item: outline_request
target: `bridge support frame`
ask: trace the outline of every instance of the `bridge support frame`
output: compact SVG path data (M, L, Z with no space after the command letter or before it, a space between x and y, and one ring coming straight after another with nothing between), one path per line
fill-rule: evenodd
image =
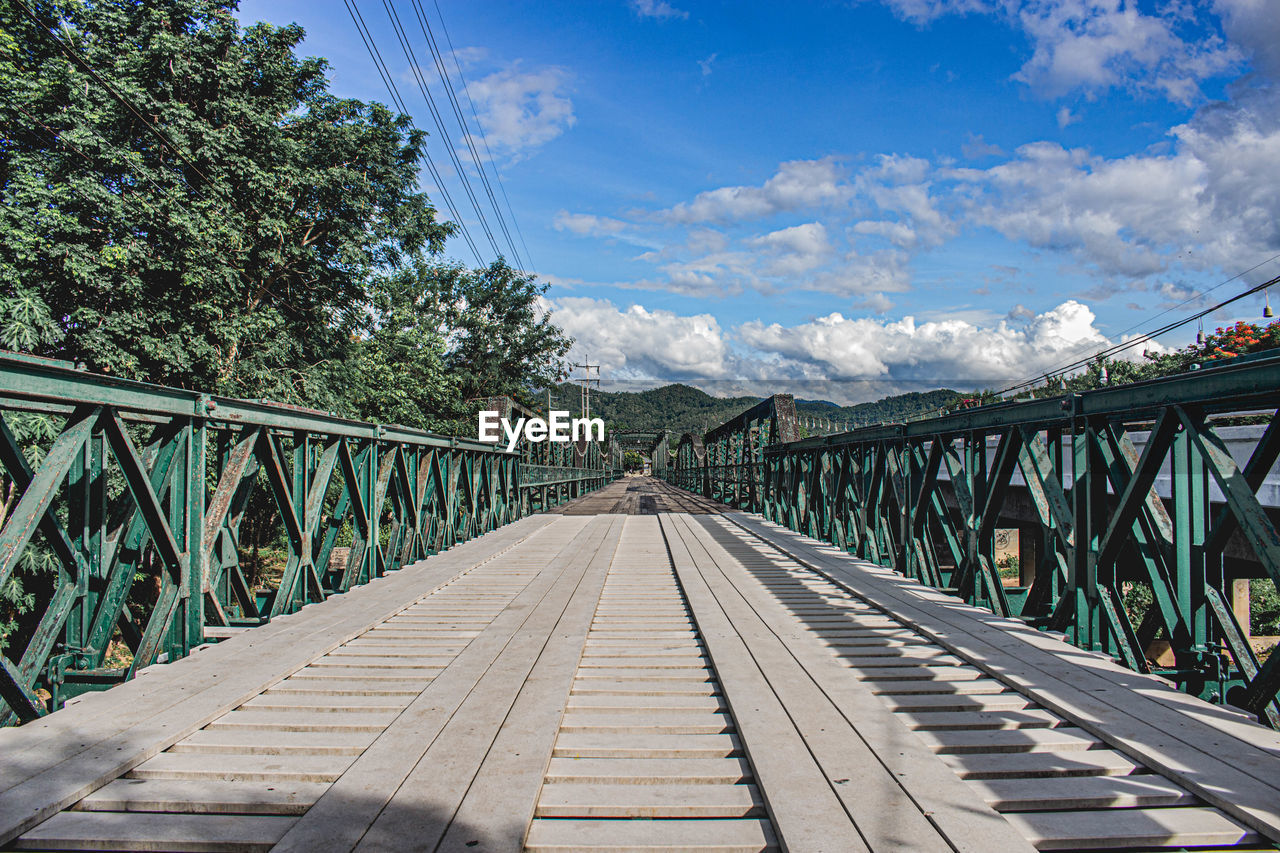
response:
M30 721L79 693L118 684L146 666L182 657L206 641L295 611L522 517L604 485L613 477L595 443L583 443L535 465L491 445L400 427L360 422L297 406L233 399L89 374L66 363L0 352L0 488L7 512L0 519L0 588L20 576L27 605L7 608L17 622L0 651L0 722ZM278 520L281 533L278 578L250 560L251 527L269 516ZM340 540L350 543L344 560L333 560Z
M891 424L811 439L755 443L750 430L783 412L775 397L706 435L704 453L690 435L681 442L671 482L769 519L977 604L1044 629L1060 631L1081 647L1108 654L1135 670L1160 674L1199 696L1243 707L1274 726L1280 725L1280 653L1260 664L1232 602L1235 581L1253 576L1280 586L1280 514L1263 506L1257 494L1280 456L1280 357L1081 394L1000 404L904 424ZM993 545L996 528L1014 526L1030 544L1021 550L1018 577L1003 578ZM1241 420L1266 422L1257 443L1237 461L1228 445ZM1147 656L1155 640L1169 643L1175 663L1166 666Z

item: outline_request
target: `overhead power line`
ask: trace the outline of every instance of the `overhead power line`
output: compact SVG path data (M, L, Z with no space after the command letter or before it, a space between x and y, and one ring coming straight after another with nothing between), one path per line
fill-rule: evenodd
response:
M401 114L408 116L412 124L412 115L405 104L390 72L357 5L354 0L343 0L371 59L391 97L393 104ZM462 238L469 248L479 266L484 266L484 261L441 176L432 159L424 146L421 150L421 158L428 170Z
M159 128L113 86L77 52L64 42L57 33L47 27L23 0L14 0L41 33L47 37L78 67L86 73L117 102L141 121L142 125L166 147L193 170L207 184L211 182L201 169Z
M432 29L419 0L411 0L421 30L431 52L437 71L445 90L464 142L469 152L496 217L497 223L518 266L524 268L524 263L521 259L506 223L501 207L498 203L488 176L488 172L476 146L474 137L459 103L454 87Z
M1200 291L1160 312L1138 322L1118 333L1121 338L1156 320L1192 303L1201 300L1208 294L1280 258L1280 252L1204 290ZM1062 373L1065 369L1056 368L1045 373L1025 378L1012 387L1019 388L1026 384L1039 381L1044 378ZM1073 359L1081 353L1092 350L1092 345L1085 345L1072 351L1068 358ZM1083 359L1086 363L1096 357L1096 353ZM1144 338L1150 338L1154 335L1148 334ZM1132 346L1132 341L1124 346Z
M1136 346L1173 330L1197 321L1229 305L1280 283L1280 275L1247 289L1212 306L1143 334L1138 338L1112 345L1095 352L1086 358L1079 359L1008 387L996 393L1002 395L1032 386L1037 383L1062 375L1096 360ZM1206 293L1259 267L1275 258L1273 257L1209 289ZM1157 316L1162 316L1175 309L1171 308Z
M457 153L449 142L449 135L441 114L423 76L422 71L397 10L389 0L382 0L382 4L387 12L394 31L409 64L411 73L427 106L464 190L471 203L481 227L495 255L502 254Z
M493 166L493 170L513 225L524 251L524 257L530 271L534 268L534 262L511 205L504 183L489 146L478 116L475 104L469 93L469 89L462 71L457 54L446 26L437 0L433 0L444 36L452 57L453 62L478 130L489 161Z

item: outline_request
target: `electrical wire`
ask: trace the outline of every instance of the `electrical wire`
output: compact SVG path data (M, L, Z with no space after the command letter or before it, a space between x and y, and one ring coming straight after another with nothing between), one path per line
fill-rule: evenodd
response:
M525 269L532 270L534 263L505 189L505 185L482 128L475 105L472 99L453 44L441 12L438 0L433 0L444 36L452 57L455 69L470 107L471 114L475 120L488 159L491 164L508 211L524 252L524 257L528 265Z
M410 65L410 70L428 108L464 190L470 201L486 237L495 254L500 256L502 253L494 237L490 227L456 151L448 142L449 136L442 117L429 90L402 22L393 4L386 0L381 0L407 60Z
M483 161L476 146L475 141L462 110L439 47L419 0L411 0L421 30L431 52L439 76L443 85L462 136L481 180L485 192L495 213L499 228L504 236L518 267L523 267L524 263L520 257L495 195Z
M23 0L14 0L41 33L51 39L55 44L70 60L84 71L121 105L139 119L145 128L175 154L207 183L212 183L200 168L162 131L151 122L92 67L87 61L71 48L53 31L46 27ZM199 187L192 187L198 191Z
M1170 331L1200 320L1226 306L1280 283L1280 275L1245 290L1215 305L1164 326L1135 339L1112 345L1096 352L1088 357L1046 372L1008 387L998 392L999 396L1031 386L1037 383L1061 376L1072 370L1086 365L1095 360L1135 346L1153 339ZM1263 264L1259 264L1250 269L1255 269Z
M412 116L402 98L387 66L358 7L353 0L343 0L371 59L390 95L394 105L400 113L409 117L412 124ZM463 240L471 251L478 266L484 266L484 262L471 234L460 214L449 191L432 159L424 146L421 149L421 159L427 167Z
M1145 325L1192 303L1202 299L1208 294L1280 258L1280 252L1202 291L1197 292L1191 296L1150 317L1144 319L1118 333L1121 338ZM1019 387L1062 372L1062 369L1056 369L1021 380L1012 387ZM1071 358L1080 353L1090 350L1091 346L1087 345L1072 351ZM1154 335L1143 335L1139 340L1151 339ZM1096 353L1084 359L1085 363L1096 357ZM1130 346L1135 344L1131 341L1124 346Z

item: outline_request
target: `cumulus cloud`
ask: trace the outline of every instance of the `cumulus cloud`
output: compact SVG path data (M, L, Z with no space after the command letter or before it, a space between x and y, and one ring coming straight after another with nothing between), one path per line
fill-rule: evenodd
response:
M1200 95L1198 81L1234 68L1240 60L1240 51L1217 36L1208 36L1196 42L1186 41L1176 31L1177 15L1144 15L1135 4L1120 3L1115 0L1040 0L1025 5L1016 18L1033 42L1034 54L1014 77L1053 98L1078 89L1088 91L1133 87L1161 92L1171 100L1185 104Z
M549 302L553 320L575 339L573 354L589 357L601 365L603 373L616 380L670 379L675 380L692 378L719 379L728 376L729 353L724 335L715 317L709 314L681 315L665 310L651 310L637 304L622 310L607 300L582 297L567 297Z
M823 265L834 252L823 223L813 222L777 230L748 240L748 244L763 249L769 257L764 266L766 274L786 277L799 275Z
M688 224L716 222L724 223L765 218L782 212L815 208L839 202L850 197L851 189L844 181L844 172L834 156L815 160L798 160L781 163L777 173L759 187L739 186L723 187L698 194L693 200L681 203L663 212L660 217L672 223Z
M516 66L489 75L469 84L469 91L479 111L479 119L491 147L509 156L519 156L558 137L576 122L572 101L567 92L570 81L570 73L563 68L549 67L534 71L524 71Z
M692 296L726 296L741 293L745 287L758 287L759 281L755 271L755 260L751 254L745 252L725 251L713 251L690 259L671 261L660 266L659 270L666 277L661 289Z
M835 313L790 326L756 320L725 330L711 314L682 314L635 304L622 308L607 300L584 297L565 297L547 303L554 321L575 338L574 357L587 357L603 366L603 374L614 381L717 383L722 394L744 382L773 394L816 381L843 388L843 399L866 392L894 393L898 389L946 386L962 388L986 387L1031 376L1110 344L1096 327L1093 311L1077 301L1068 301L1038 315L1017 307L1002 319L988 321L959 317L921 322L909 315L900 319L854 318ZM1156 344L1135 339L1135 355ZM881 295L868 301L883 304Z
M719 187L658 212L631 212L618 219L561 212L555 226L571 233L625 239L651 249L636 259L655 265L654 272L629 286L700 296L726 296L752 289L765 293L805 289L849 297L909 290L913 259L962 235L990 228L1016 245L1054 254L1094 280L1071 295L1102 300L1126 290L1154 290L1153 276L1239 270L1280 250L1280 86L1255 76L1234 85L1229 100L1202 105L1186 123L1170 129L1167 143L1128 156L1110 157L1048 140L1029 143L981 168L902 155L882 154L853 171L835 157L784 162L759 185Z
M1224 30L1229 38L1250 53L1258 70L1272 77L1280 77L1280 18L1273 0L1215 0L1213 9L1222 18Z
M1174 6L1149 15L1136 4L1113 0L881 0L901 18L922 25L946 14L991 14L1024 33L1031 43L1032 55L1013 77L1049 98L1075 91L1094 93L1120 88L1158 93L1176 102L1186 103L1200 96L1199 81L1236 68L1243 57L1240 49L1215 34L1191 36L1182 31L1193 11L1190 7ZM1254 21L1263 23L1263 31L1275 25L1274 20L1263 20L1269 0L1217 0L1216 10L1243 33ZM1247 34L1260 53L1274 49L1265 46L1265 37L1251 32Z
M987 328L959 318L919 323L910 315L896 321L882 321L869 318L846 318L838 312L791 327L754 321L737 328L737 337L757 351L781 358L780 368L804 375L820 375L834 379L890 379L972 387L1016 379L1057 366L1070 357L1107 344L1107 340L1094 326L1095 315L1087 306L1071 300L1027 320L1012 315Z
M1140 154L1110 159L1045 141L1022 146L1010 160L985 170L954 170L951 175L977 192L965 201L968 218L1035 247L1064 251L1108 275L1140 277L1162 272L1175 263L1193 269L1236 268L1244 261L1280 250L1280 197L1272 177L1280 173L1280 90L1268 85L1242 91L1235 101L1207 105L1188 123L1172 129L1173 150L1166 154Z
M855 182L861 196L873 203L881 214L893 214L896 220L859 222L854 226L855 233L880 235L903 248L936 246L957 231L955 223L940 209L933 193L933 166L921 158L898 155L879 155L875 165L860 173Z
M664 0L630 0L630 6L637 16L644 18L651 18L659 20L680 19L685 19L689 17L688 12L679 9L672 6Z
M604 236L615 235L628 228L627 223L617 219L589 214L571 213L565 210L559 210L556 215L553 224L557 231L565 231L584 236Z

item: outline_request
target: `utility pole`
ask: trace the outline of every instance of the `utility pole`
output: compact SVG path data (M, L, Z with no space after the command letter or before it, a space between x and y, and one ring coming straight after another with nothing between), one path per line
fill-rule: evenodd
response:
M583 418L589 418L589 405L590 383L595 382L598 388L600 384L600 364L589 364L589 356L586 363L581 364L575 363L570 366L575 369L584 369L584 374L581 380L580 404ZM594 369L595 377L591 376Z

